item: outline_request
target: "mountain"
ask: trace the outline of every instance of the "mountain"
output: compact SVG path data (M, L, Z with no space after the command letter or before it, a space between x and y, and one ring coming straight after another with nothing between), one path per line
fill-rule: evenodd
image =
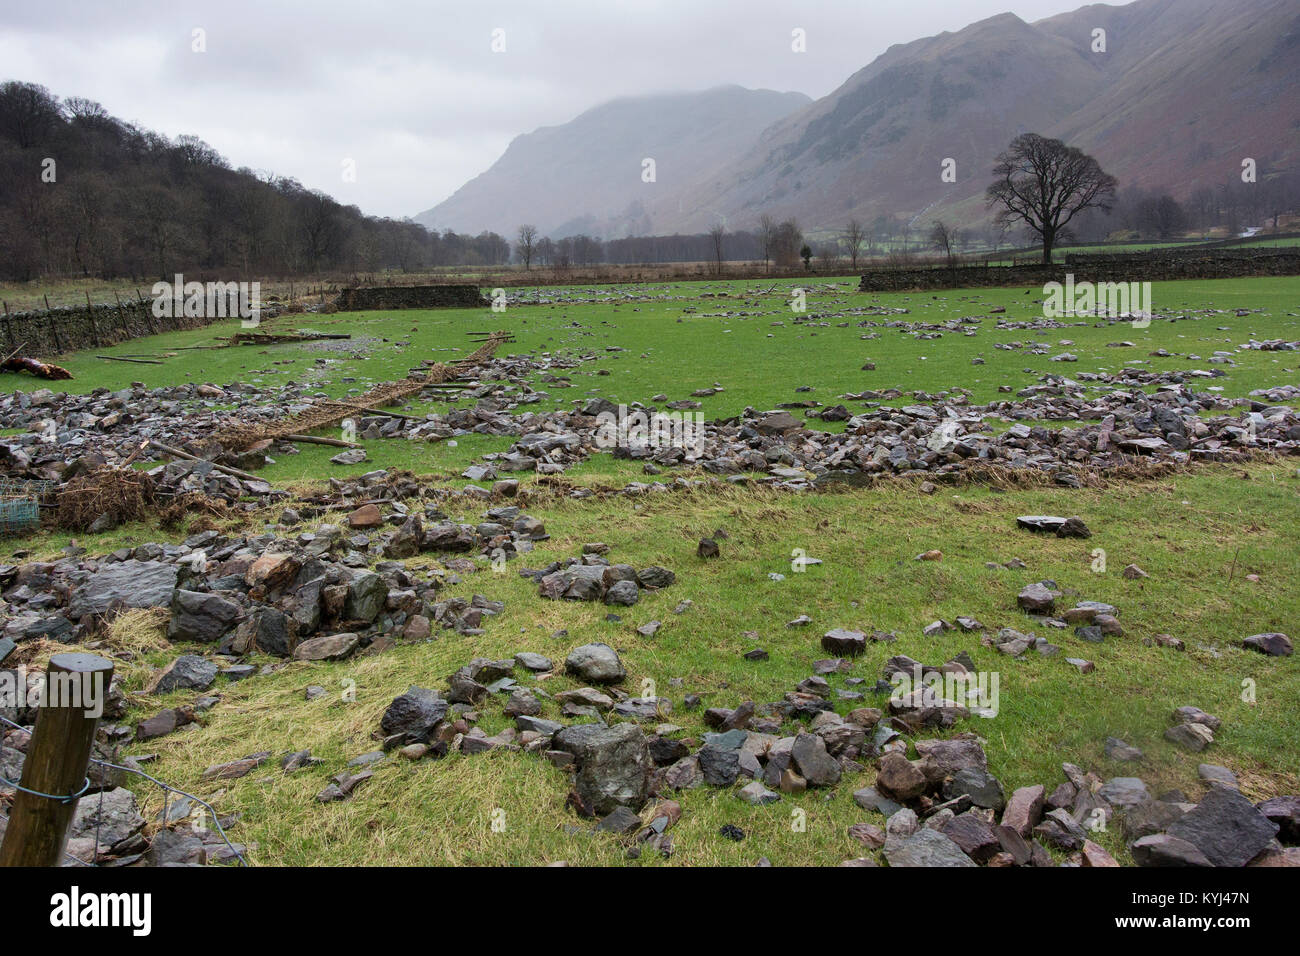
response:
M1159 188L1182 198L1199 186L1218 186L1239 175L1242 157L1255 157L1261 169L1300 164L1300 15L1291 0L1144 0L1125 6L1094 5L1031 24L1007 13L957 31L893 47L830 95L785 118L763 133L760 150L719 169L704 187L679 199L687 211L706 195L732 218L749 223L763 213L795 217L810 231L842 228L851 215L868 222L881 214L895 215L924 229L934 217L969 226L989 219L982 197L997 155L1019 133L1030 131L1065 140L1091 154L1125 186ZM708 227L705 215L665 216L662 225L670 230L697 231ZM956 159L956 183L940 180L943 159ZM1093 30L1105 30L1106 52L1093 52Z
M617 99L594 108L563 125L547 127L516 137L497 162L441 203L413 218L427 227L476 233L487 228L511 238L521 223L532 223L543 234L559 236L581 232L609 237L646 233L657 225L646 218L645 206L658 194L681 195L708 176L709 172L748 150L761 131L780 118L812 102L806 95L724 86L700 92L663 94ZM655 182L642 181L644 159L654 159Z
M1243 157L1255 158L1261 171L1300 165L1300 12L1292 0L1142 0L1125 6L1093 5L1030 24L1007 12L964 28L892 47L829 95L779 116L763 129L732 142L714 141L707 162L690 161L697 175L669 178L661 161L658 188L641 198L629 184L609 170L613 117L632 108L610 103L566 125L536 132L557 156L585 156L583 136L591 136L591 154L572 188L506 160L530 137L520 137L498 164L430 213L454 208L466 229L495 228L508 234L537 203L555 211L548 221L564 226L565 210L588 214L584 229L599 232L603 215L636 201L635 215L611 220L638 233L703 232L721 218L734 228L749 228L763 214L796 218L808 233L839 231L851 216L868 223L883 213L925 228L934 217L969 226L990 220L982 198L996 157L1017 134L1030 131L1064 140L1090 153L1125 186L1156 188L1183 199L1200 186L1218 187L1238 177ZM490 194L472 206L455 203L481 181ZM695 150L705 137L689 126L677 128ZM956 163L956 182L941 180L941 163L950 158ZM1092 50L1096 29L1105 30L1105 52ZM682 154L665 145L657 147L664 156ZM640 139L626 148L639 157Z

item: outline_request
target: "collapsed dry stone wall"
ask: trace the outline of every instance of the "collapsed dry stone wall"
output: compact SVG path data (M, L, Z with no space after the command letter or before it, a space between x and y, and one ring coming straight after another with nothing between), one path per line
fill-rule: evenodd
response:
M198 328L222 319L189 316L161 317L153 315L151 299L118 304L55 308L45 311L5 312L0 318L0 340L5 355L16 350L23 355L45 358L65 352L104 347L143 336L184 329Z
M489 304L474 284L443 284L436 285L344 288L335 303L340 311L359 311L401 309L464 308L482 307Z
M16 351L24 355L46 358L63 353L108 346L139 337L179 330L199 328L217 321L228 321L226 317L158 316L153 314L151 298L116 303L3 313L0 317L0 357ZM474 284L344 289L336 302L341 311L481 307L489 304ZM277 310L263 308L262 317L267 318Z
M1004 286L1040 286L1051 281L1064 282L1067 274L1073 274L1076 282L1139 282L1172 280L1294 275L1300 274L1300 249L1231 250L1171 250L1144 253L1068 255L1064 264L999 266L991 265L960 265L952 269L940 267L882 270L866 273L861 277L860 292L888 292L926 289Z

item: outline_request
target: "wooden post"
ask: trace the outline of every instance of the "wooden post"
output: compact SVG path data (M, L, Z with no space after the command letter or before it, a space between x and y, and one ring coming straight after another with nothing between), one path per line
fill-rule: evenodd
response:
M151 304L147 303L137 287L136 292L137 298L141 306L145 321L152 334L157 334L158 330L153 320L152 308Z
M118 324L121 337L120 341L127 341L132 338L129 323L124 313L122 304L118 293L114 291L115 302L116 304L115 314Z
M87 314L92 333L93 344L97 348L101 346L101 342L93 312L91 301L87 290L85 294L87 305Z
M89 716L88 709L92 703L105 703L115 667L111 661L86 653L68 653L52 656L47 670L46 701L40 708L23 769L21 785L29 790L60 797L81 793L85 782L99 716ZM75 813L78 800L63 801L16 790L0 856L0 866L54 867L60 864L69 825Z

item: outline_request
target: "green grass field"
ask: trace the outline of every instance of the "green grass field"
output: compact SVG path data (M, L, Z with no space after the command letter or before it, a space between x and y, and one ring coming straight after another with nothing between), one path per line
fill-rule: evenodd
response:
M468 659L534 651L559 659L579 643L606 641L624 656L629 694L646 686L672 701L679 736L700 737L701 714L682 709L684 694L701 693L707 707L776 700L810 674L822 632L833 627L898 631L896 643L872 646L833 687L853 675L874 682L886 657L899 653L936 665L963 651L1000 678L999 714L960 722L951 732L978 732L1004 788L1061 782L1063 760L1109 775L1141 775L1154 794L1173 787L1199 797L1198 762L1230 766L1255 799L1300 788L1300 679L1295 658L1271 659L1239 648L1249 633L1300 630L1299 472L1292 459L1199 467L1165 477L1080 491L947 487L928 497L913 483L799 496L743 487L577 501L542 496L524 508L544 521L552 537L520 561L530 567L578 554L584 541L605 541L613 561L672 568L678 581L607 622L605 606L545 601L515 571L471 573L446 593L506 601L506 610L476 639L437 629L433 640L335 664L288 663L268 675L217 688L223 699L197 726L131 749L160 755L150 773L205 797L218 789L199 780L205 767L260 751L312 750L323 765L284 776L272 763L217 792L219 811L243 814L231 837L258 845L251 862L276 865L628 863L622 845L565 810L566 777L537 756L500 752L411 763L392 756L349 802L321 806L312 799L350 758L373 749L382 710L411 684L437 688ZM518 340L508 351L596 357L562 373L574 384L525 409L563 408L597 395L619 402L683 399L699 387L723 386L700 409L710 419L810 398L831 406L843 392L893 387L936 394L962 386L979 404L1054 374L1206 368L1214 350L1234 352L1226 377L1202 382L1229 397L1299 380L1300 352L1233 351L1251 339L1300 339L1300 278L1156 283L1154 307L1187 320L997 332L996 320L1029 321L1041 314L1039 289L1002 289L864 296L845 278L815 285L799 324L786 299L799 282L724 282L620 287L631 298L567 289L567 301L478 310L288 316L272 326L351 332L355 351L296 345L180 351L231 333L217 326L66 357L76 392L144 383L308 382L336 398L403 375L424 359L452 359L472 349L464 331L506 327ZM884 823L851 800L875 775L871 767L834 788L751 808L729 791L706 787L684 793L671 864L833 864L868 852L846 833L854 822ZM1018 589L1048 577L1068 596L1117 604L1125 635L1089 645L1065 630L1042 635L1064 648L1058 656L1009 659L959 631L926 638L921 629L936 618L973 615L989 627L1034 628L1015 606ZM274 483L309 483L383 467L407 468L452 482L473 457L508 447L511 440L473 434L449 443L365 442L370 462L346 468L327 463L335 449L308 446L263 472ZM138 650L136 662L123 664L132 692L174 655L155 616L130 615L111 640ZM1198 706L1224 720L1215 745L1199 756L1162 739L1175 707ZM1085 542L1017 531L1016 514L1080 514L1095 534ZM574 483L616 487L642 477L637 465L600 456L566 473ZM137 524L98 537L72 536L93 552L184 536ZM941 323L981 315L977 335L921 339L905 330L858 322ZM58 555L70 536L47 533L0 546L0 560L22 547L36 557ZM1112 734L1146 751L1140 765L1113 763L1101 749ZM136 697L134 720L196 695L178 692L165 700ZM96 354L168 354L161 366L103 362ZM696 558L696 540L722 528L721 560ZM1117 828L1096 838L1122 861L1128 858ZM1043 356L993 347L1015 341L1051 345ZM797 574L790 563L796 548L825 562ZM482 725L489 734L506 725L498 706L488 705ZM462 498L455 518L475 521L486 506ZM1185 641L1184 653L1147 643L1165 632ZM549 694L578 685L558 675L539 685ZM717 835L730 822L748 834L739 844ZM1094 660L1096 672L1080 675L1066 656ZM161 809L161 797L141 785L148 814ZM651 618L664 623L653 639L635 632ZM1149 572L1141 581L1120 576L1130 562ZM758 645L771 660L751 663L741 656ZM941 562L912 560L930 548L944 552ZM784 626L801 613L814 618L807 629ZM791 827L795 809L806 813L806 830ZM907 309L908 314L870 315L872 308ZM1096 548L1105 551L1105 572L1095 572ZM1023 559L1024 570L985 567ZM309 703L309 683L330 691ZM648 852L633 865L664 863ZM1048 360L1068 350L1076 364ZM256 515L251 531L276 518Z

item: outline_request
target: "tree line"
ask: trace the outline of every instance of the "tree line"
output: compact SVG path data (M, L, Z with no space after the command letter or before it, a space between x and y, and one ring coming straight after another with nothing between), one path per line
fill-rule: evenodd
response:
M217 151L197 137L184 135L174 139L111 116L99 103L79 97L59 98L37 84L11 81L0 84L0 278L26 281L43 276L72 275L146 280L168 278L176 272L290 276L335 271L415 270L435 266L499 266L510 262L511 243L493 231L473 235L433 231L411 221L369 216L291 178L233 167Z

